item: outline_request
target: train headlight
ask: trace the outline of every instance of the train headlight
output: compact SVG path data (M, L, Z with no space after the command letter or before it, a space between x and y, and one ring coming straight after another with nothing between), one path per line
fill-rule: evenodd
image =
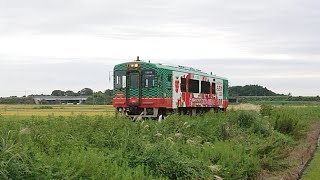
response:
M133 63L135 64L130 64L129 67L132 68L138 68L139 66L139 64L137 63Z

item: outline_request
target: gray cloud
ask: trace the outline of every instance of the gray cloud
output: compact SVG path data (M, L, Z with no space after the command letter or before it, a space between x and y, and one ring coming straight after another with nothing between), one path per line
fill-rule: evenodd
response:
M78 34L107 40L137 40L149 38L166 39L163 47L156 50L160 53L149 58L156 62L165 62L193 66L208 72L212 71L219 75L229 77L231 83L235 85L246 84L261 84L282 92L291 92L299 94L319 94L320 87L312 82L320 80L318 70L320 66L320 10L320 1L312 0L281 0L257 1L251 0L233 1L211 0L140 0L135 1L127 0L71 0L67 1L59 0L52 1L34 0L25 1L21 0L0 0L0 45L6 46L2 39L9 37L50 36L54 35L63 36ZM27 56L19 56L19 49L14 53L0 49L0 72L3 81L11 85L7 89L13 91L24 89L30 85L46 91L59 86L64 87L77 88L87 85L100 90L111 85L105 84L105 70L110 71L113 65L119 62L130 60L127 53L120 54L116 57L109 57L107 48L104 56L99 56L92 54L88 57L82 57L72 53L66 58L58 56L45 56L34 54ZM216 39L227 45L226 56L231 55L238 50L250 54L254 54L254 57L242 58L218 59L214 57L206 59L188 59L184 58L176 59L163 55L168 51L165 45L173 42L174 38L209 39L210 43ZM74 77L76 73L83 78L72 80L61 78L56 78L56 71L61 72L63 77L68 76ZM204 45L197 41L188 47L194 47L194 51L201 51ZM190 53L181 51L181 47L176 47L178 57ZM158 42L154 41L146 51L155 49ZM85 84L95 77L100 80L96 83ZM214 56L216 49L212 47L205 47L213 49L211 55ZM85 66L89 73L84 76ZM99 46L92 44L93 49ZM24 48L17 44L16 48ZM284 59L277 57L283 55Z

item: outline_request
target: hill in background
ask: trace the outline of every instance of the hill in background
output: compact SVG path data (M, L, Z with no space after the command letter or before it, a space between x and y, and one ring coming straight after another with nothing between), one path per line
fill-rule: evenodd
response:
M243 86L235 86L229 87L229 96L233 97L238 96L281 96L284 94L278 94L270 90L269 90L265 87L264 87L257 85L247 85Z

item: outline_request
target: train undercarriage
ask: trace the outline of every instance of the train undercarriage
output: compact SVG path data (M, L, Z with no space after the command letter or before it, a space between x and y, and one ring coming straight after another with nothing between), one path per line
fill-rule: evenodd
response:
M142 117L143 118L151 118L155 119L160 118L158 117L163 118L169 115L170 114L177 113L180 115L194 115L206 113L210 111L211 110L215 110L213 111L217 112L221 111L223 112L227 109L216 107L180 107L176 109L160 108L153 108L155 107L147 108L143 108L135 106L129 106L131 107L123 108L116 108L116 116L126 116L132 118Z

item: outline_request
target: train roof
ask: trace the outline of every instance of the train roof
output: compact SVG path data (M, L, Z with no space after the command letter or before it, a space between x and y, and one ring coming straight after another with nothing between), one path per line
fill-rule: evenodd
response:
M153 63L142 61L130 61L132 62L128 62L119 64L117 65L124 65L129 63L133 63L146 64L154 66L158 68L167 69L169 70L182 72L196 74L196 75L200 75L208 77L216 78L226 80L228 79L226 78L207 73L195 68L182 66L178 65L171 65L159 63Z
M159 63L160 64L154 64L159 68L168 69L170 70L182 72L195 74L204 76L209 77L223 79L223 80L227 80L227 78L222 77L214 75L213 73L211 76L211 74L201 71L201 70L190 67L181 66L167 65Z

